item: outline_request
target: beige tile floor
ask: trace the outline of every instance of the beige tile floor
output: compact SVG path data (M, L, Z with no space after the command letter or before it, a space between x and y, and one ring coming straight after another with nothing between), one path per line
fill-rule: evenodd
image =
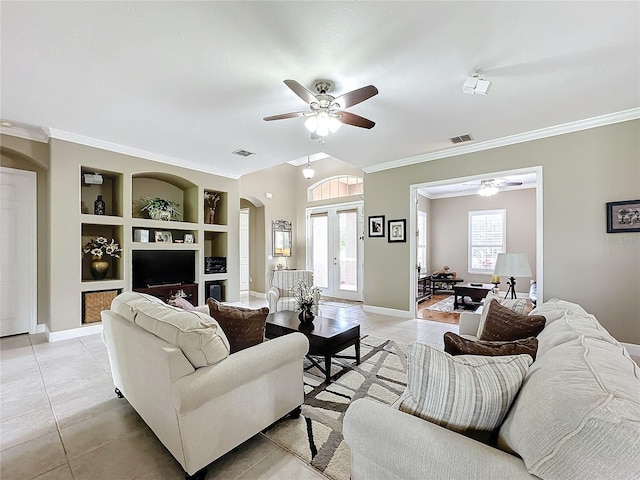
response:
M179 465L125 400L116 398L111 378L107 353L99 334L49 344L43 334L0 338L0 479L65 480L69 479L116 480L142 479L147 480L182 479L185 475ZM224 480L291 479L320 479L324 477L265 437L259 434L210 465L207 478ZM344 304L326 301L321 307L321 315L331 318L353 319L361 322L361 333L406 343L419 340L443 349L442 338L445 331L457 331L458 326L416 319L408 320L364 312L359 304ZM239 303L246 306L257 307L266 305L265 300L243 297Z

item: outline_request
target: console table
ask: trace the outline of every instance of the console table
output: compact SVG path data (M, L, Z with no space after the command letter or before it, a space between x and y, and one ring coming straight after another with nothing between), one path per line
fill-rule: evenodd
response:
M417 296L416 301L419 302L423 301L432 297L432 291L430 281L430 275L422 274L424 275L419 275L418 280Z
M434 294L438 290L444 290L441 288L436 288L436 285L446 284L447 288L446 292L451 292L451 287L459 283L465 282L463 278L436 277L430 276L430 285L431 293Z

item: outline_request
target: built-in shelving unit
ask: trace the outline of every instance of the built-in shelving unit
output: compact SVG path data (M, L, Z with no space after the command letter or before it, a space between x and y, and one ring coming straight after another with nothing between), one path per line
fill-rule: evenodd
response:
M225 300L229 277L228 271L205 274L206 257L214 257L218 264L223 257L225 266L229 251L229 193L223 190L201 185L177 175L159 172L127 173L104 170L82 165L80 169L80 199L81 239L82 245L99 236L114 240L121 246L120 258L107 257L111 265L105 279L93 280L90 269L91 255L83 255L80 292L84 303L87 292L123 291L132 289L132 255L135 250L156 251L194 251L195 273L194 283L188 286L190 301L195 304L202 304L213 290L220 295L221 300ZM181 212L177 219L169 221L151 219L143 209L145 199L157 197L177 203ZM94 215L94 204L99 194L104 202L105 215ZM160 287L159 296L166 300L167 288ZM215 214L210 211L213 195L218 199L215 203ZM86 312L82 312L83 324ZM211 291L211 285L218 285Z

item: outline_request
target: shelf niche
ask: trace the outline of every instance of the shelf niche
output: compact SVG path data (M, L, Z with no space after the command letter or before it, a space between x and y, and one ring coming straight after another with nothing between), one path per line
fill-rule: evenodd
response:
M113 225L91 224L82 224L82 249L91 240L101 236L106 238L109 243L113 239L122 248L123 231L121 226ZM82 259L82 273L81 277L83 282L91 282L113 280L122 280L122 269L121 264L123 251L119 253L120 258L112 257L108 255L103 255L103 259L109 260L110 266L107 275L103 280L96 280L91 276L90 265L93 259L90 253L85 254L81 252L83 256Z
M204 209L203 207L204 216L203 221L205 225L227 225L227 194L228 193L210 189L204 189ZM213 221L211 221L211 197L217 195L219 199L215 205L215 212L213 215Z
M132 218L150 218L141 209L144 205L144 198L155 198L157 197L177 203L182 214L178 217L178 221L186 222L197 223L199 218L198 187L189 181L174 175L162 173L140 173L132 176ZM168 225L167 230L172 229ZM171 221L166 223L170 225Z
M82 214L94 214L94 204L97 198L100 194L105 204L105 216L112 216L123 217L123 211L121 200L122 196L122 174L117 173L85 166L82 166L80 172L81 197L80 210ZM87 183L87 180L92 181L91 178L97 175L102 178L102 184ZM92 177L84 177L89 174Z

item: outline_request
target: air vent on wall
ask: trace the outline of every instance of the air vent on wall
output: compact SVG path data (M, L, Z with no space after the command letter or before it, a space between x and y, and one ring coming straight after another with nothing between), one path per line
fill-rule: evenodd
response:
M451 143L456 144L466 142L473 140L472 136L469 134L459 136L450 138Z
M255 153L247 151L248 150L239 149L237 150L232 152L233 154L238 155L244 157L249 157L255 155Z

